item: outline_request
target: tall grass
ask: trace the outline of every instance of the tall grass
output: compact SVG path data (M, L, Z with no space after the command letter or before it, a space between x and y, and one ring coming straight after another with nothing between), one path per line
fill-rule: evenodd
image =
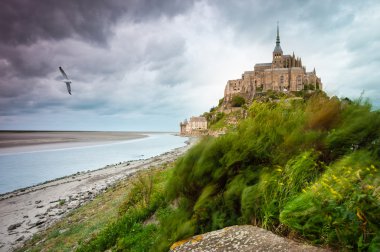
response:
M145 232L153 238L144 250L166 251L173 242L200 233L236 224L254 224L284 235L290 234L302 237L313 243L351 250L375 250L380 248L380 175L378 171L380 164L380 112L371 110L370 104L361 101L349 102L317 92L307 100L283 100L279 102L253 102L248 111L248 117L239 123L237 128L218 138L206 137L177 162L173 170L160 180L161 189L157 195L154 182L151 189L137 185L133 195L130 195L121 209L122 216L119 222L113 225L120 225L120 230L140 230L139 235ZM117 246L121 249L132 250L129 231L116 231L116 238L106 238L113 241L105 247ZM138 226L153 214L157 215L158 223L152 227ZM134 224L128 224L131 219Z
M157 225L153 223L149 224L143 224L148 219L153 217L158 210L166 207L166 203L164 195L164 182L168 172L156 171L152 171L147 173L143 173L138 176L132 182L133 186L126 196L125 200L119 207L119 218L115 221L110 223L94 237L90 237L89 241L85 242L78 247L77 251L104 251L111 248L116 251L149 251L155 242L157 235Z
M380 221L378 204L379 200L378 187L379 173L371 173L364 184L356 185L358 181L347 178L346 183L347 190L343 190L338 182L330 183L330 191L319 191L320 197L315 197L315 192L310 189L316 187L334 171L334 177L343 179L344 173L337 168L343 161L350 165L352 174L356 174L360 171L369 167L379 167L380 115L378 111L371 111L370 105L360 101L348 103L335 97L330 98L322 93L317 93L305 102L284 100L276 103L262 103L254 102L249 109L249 117L241 122L236 130L216 139L207 138L189 152L177 165L167 186L168 200L177 200L187 202L184 206L179 206L187 217L183 222L188 223L190 232L180 238L234 224L252 223L282 234L295 233L315 243L336 246L340 248L367 249L377 246L379 239L377 235ZM298 218L309 221L314 228L306 228L296 221ZM365 219L367 223L354 225L347 220L356 216L357 220ZM333 191L342 196L339 200L329 201ZM335 225L341 228L334 228L328 223L334 215L337 219ZM297 211L295 205L302 208L303 219ZM373 190L362 189L368 183ZM353 211L345 212L348 204ZM330 212L329 218L326 217L326 211ZM340 214L332 215L334 210ZM367 215L373 218L371 223ZM363 199L368 205L364 207Z

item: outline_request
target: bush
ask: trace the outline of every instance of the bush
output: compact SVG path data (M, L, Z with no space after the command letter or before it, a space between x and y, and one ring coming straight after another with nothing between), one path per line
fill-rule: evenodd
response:
M373 164L379 164L377 158L372 156L368 151L359 151L349 155L341 160L333 164L329 168L317 182L312 184L301 194L292 201L287 204L280 215L280 221L289 227L297 231L305 237L317 243L324 244L329 244L338 248L352 249L359 250L367 249L371 246L380 245L378 241L380 228L379 224L380 216L380 210L379 193L374 190L380 186L380 179L372 179L375 177L379 178L379 171Z
M219 107L223 104L224 100L224 98L220 98L222 99L219 99L218 103L218 107Z
M233 96L231 100L231 106L234 107L240 107L245 104L246 101L245 100L243 97L239 96L235 95L237 96Z

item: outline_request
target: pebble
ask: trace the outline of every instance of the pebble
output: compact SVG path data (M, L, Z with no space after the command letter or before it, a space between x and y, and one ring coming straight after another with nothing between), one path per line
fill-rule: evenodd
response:
M23 235L21 236L20 237L16 239L16 241L20 241L24 240L25 236Z
M19 227L24 223L22 222L17 223L13 224L8 227L8 231L12 231Z

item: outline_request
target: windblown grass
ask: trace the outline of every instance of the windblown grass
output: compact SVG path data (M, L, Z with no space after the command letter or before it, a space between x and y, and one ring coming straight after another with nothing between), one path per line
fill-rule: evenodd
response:
M277 103L253 103L249 110L249 117L240 123L237 129L217 139L207 138L179 161L167 186L167 199L185 202L177 207L185 214L180 223L173 219L171 233L186 226L187 232L177 239L234 224L252 223L282 234L294 233L317 244L326 245L343 249L365 250L379 248L380 211L379 180L380 123L380 115L378 111L372 111L369 104L361 101L351 102L342 101L335 97L330 98L322 93L318 93L305 102L284 100ZM162 239L173 239L170 235Z
M360 100L353 102L328 97L320 91L306 100L283 100L279 102L254 102L248 110L248 117L225 135L218 138L206 137L177 161L174 168L144 176L136 180L133 187L118 209L119 217L111 222L88 241L82 241L78 251L101 251L109 249L117 251L167 251L173 242L198 234L236 224L254 224L284 235L297 236L315 244L333 247L339 250L380 251L380 112L371 110L371 105Z

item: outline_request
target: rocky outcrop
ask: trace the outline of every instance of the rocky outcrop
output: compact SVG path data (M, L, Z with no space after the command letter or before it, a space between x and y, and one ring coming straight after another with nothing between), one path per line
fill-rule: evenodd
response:
M328 250L296 242L292 240L276 235L271 232L264 229L249 225L244 225L242 226L233 226L200 235L174 243L169 250L172 252L183 252L187 251L200 252L217 252L221 251L226 252L232 251L247 252L255 251L268 252L284 251L299 252L304 251L317 252L330 251Z

